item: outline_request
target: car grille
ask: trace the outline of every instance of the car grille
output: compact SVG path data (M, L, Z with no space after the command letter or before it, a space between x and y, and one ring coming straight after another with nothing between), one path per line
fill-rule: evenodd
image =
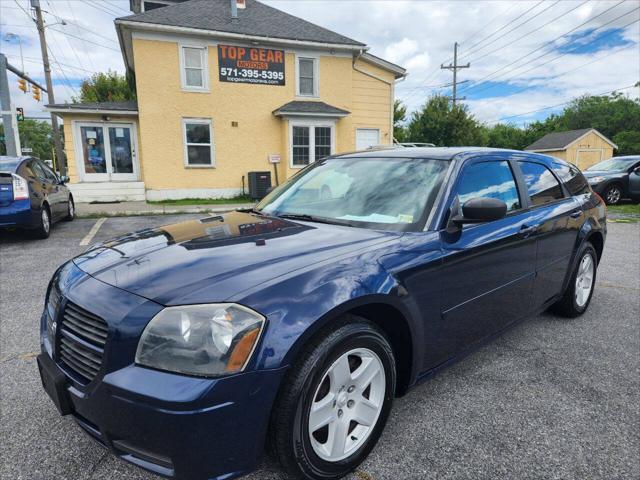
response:
M104 320L68 300L60 317L60 337L59 350L60 358L65 365L75 373L89 381L93 380L101 367L103 354L108 332L108 326Z

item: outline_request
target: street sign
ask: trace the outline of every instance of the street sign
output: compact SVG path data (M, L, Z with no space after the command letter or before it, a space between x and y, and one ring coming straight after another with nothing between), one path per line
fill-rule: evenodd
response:
M22 153L33 153L33 149L32 148L24 147L21 150Z

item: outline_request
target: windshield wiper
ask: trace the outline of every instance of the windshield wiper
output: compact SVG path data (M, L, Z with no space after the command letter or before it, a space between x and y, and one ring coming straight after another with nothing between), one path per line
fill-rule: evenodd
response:
M258 215L265 216L265 214L260 210L255 209L257 208L252 207L250 208L240 208L236 209L236 211L246 213L253 213Z
M317 223L340 225L351 226L349 222L345 222L337 220L332 220L321 217L316 217L311 215L305 214L289 214L285 213L283 214L278 214L274 215L280 218L312 222Z

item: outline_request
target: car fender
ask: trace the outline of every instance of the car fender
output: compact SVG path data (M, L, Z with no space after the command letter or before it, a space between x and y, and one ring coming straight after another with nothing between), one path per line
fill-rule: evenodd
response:
M398 284L397 280L369 255L364 254L355 259L346 259L308 271L246 297L234 300L265 315L267 323L249 368L260 370L278 368L292 364L310 339L316 334L346 313L367 305L384 305L394 309L404 321L413 342L412 368L411 381L417 374L414 370L419 368L423 345L424 329L413 305L405 295L405 290Z
M595 232L599 232L606 236L606 225L604 225L597 219L593 216L588 215L578 233L573 250L571 259L565 277L563 284L563 291L567 288L573 273L579 260L579 254L591 235Z

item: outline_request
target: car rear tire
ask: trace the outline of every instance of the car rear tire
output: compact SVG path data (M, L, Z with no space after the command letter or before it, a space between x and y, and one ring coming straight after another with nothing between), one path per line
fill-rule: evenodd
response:
M43 205L40 216L40 221L38 226L34 231L34 237L41 239L45 239L49 237L51 228L51 217L49 209L47 205Z
M70 196L68 200L67 212L67 216L65 217L65 221L72 221L75 217L75 205L72 197Z
M569 318L574 318L583 314L587 309L590 303L593 293L596 279L597 265L597 254L592 244L588 242L581 251L577 262L571 277L569 285L562 298L559 302L552 306L553 311Z
M275 455L291 478L303 478L317 480L339 479L356 468L367 456L377 442L383 430L391 408L395 389L396 375L395 359L390 345L384 334L371 323L359 317L350 316L343 322L322 334L305 349L284 380L272 416L270 428L270 445Z
M603 197L605 201L608 205L614 205L619 203L622 198L622 189L620 185L614 184L607 187L604 192Z

